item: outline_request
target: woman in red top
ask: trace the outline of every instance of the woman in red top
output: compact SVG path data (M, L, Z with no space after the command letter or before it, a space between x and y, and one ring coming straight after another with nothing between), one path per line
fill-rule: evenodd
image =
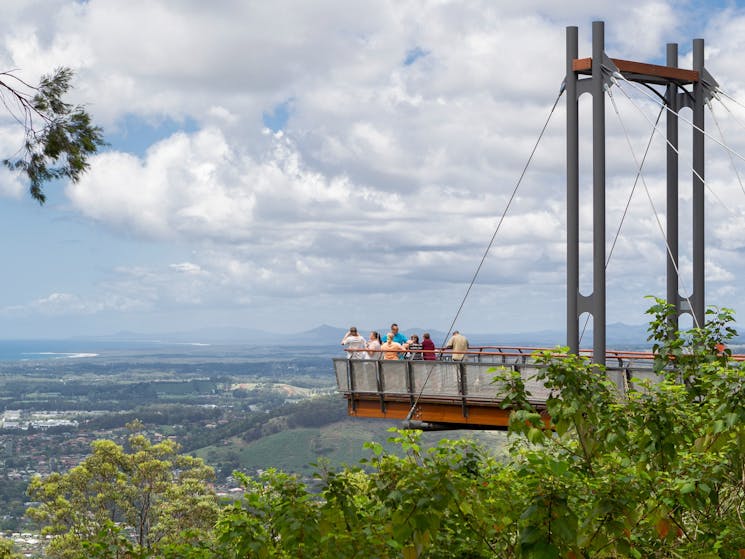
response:
M433 342L430 337L430 333L424 333L422 343L421 343L423 355L424 360L436 360L435 351L435 346Z

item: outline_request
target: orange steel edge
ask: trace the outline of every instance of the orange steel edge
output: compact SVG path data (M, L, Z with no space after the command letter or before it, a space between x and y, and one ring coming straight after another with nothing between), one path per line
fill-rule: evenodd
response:
M699 81L699 72L694 70L682 69L671 67L618 59L611 59L621 73L628 73L638 75L644 75L673 80L683 83L695 83ZM584 58L580 59L574 59L572 66L574 71L580 73L589 73L592 69L592 58Z
M550 352L553 356L558 358L567 356L567 354L557 351L557 348L530 347L524 346L476 346L467 351L459 352L444 348L435 348L434 353L446 356L461 355L475 357L530 357L534 353ZM610 360L617 359L648 361L654 360L657 355L649 351L606 350L606 358ZM385 350L351 349L344 349L345 353L354 355L360 353L383 354ZM728 357L730 361L745 361L745 354L733 354ZM579 353L584 357L592 357L593 349L580 349Z
M484 427L504 430L508 427L511 410L476 404L468 404L466 416L460 403L442 403L420 402L416 406L415 412L410 419L426 423L460 425L474 427ZM409 402L395 401L387 401L383 410L379 400L348 399L348 415L353 417L386 419L393 420L405 420L412 406ZM543 419L545 427L550 428L550 418L544 414Z

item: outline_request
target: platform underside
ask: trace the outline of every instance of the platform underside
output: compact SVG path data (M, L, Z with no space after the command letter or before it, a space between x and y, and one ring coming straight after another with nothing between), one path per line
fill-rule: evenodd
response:
M507 429L512 409L503 405L499 383L493 382L499 368L519 373L529 395L529 401L539 411L544 409L551 393L536 379L539 367L529 355L524 353L512 355L502 353L494 355L482 353L461 361L449 360L423 361L356 359L334 359L338 390L347 400L348 414L353 417L404 421L407 425L428 429ZM619 366L607 368L606 373L618 388L620 395L627 390L632 377L651 378L656 376L647 361L642 365L619 362ZM546 416L543 421L548 425L551 420Z
M488 429L505 430L509 424L510 409L501 409L497 403L491 405L487 404L471 403L465 405L457 401L425 402L420 401L414 405L413 413L408 418L412 405L409 401L397 401L390 398L383 401L376 399L347 398L348 414L353 417L376 418L395 420L411 420L413 425L417 425L425 429L457 429L461 428L472 429Z

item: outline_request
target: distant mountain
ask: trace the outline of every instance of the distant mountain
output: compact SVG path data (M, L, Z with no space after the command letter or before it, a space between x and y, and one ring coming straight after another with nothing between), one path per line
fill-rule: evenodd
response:
M608 324L606 329L607 345L620 349L626 349L622 346L635 346L650 347L650 342L647 341L648 333L648 325L629 325L621 323ZM590 335L590 340L593 338Z
M282 336L281 334L269 332L257 329L238 327L219 327L217 328L203 328L180 332L163 334L162 338L168 341L191 342L200 342L220 344L266 344L279 343L278 341Z
M292 340L300 345L328 345L339 344L340 341L347 332L347 328L340 328L324 324L310 330L291 335ZM363 329L362 334L366 336Z
M486 345L497 345L527 347L552 347L565 344L565 335L563 332L546 330L531 332L507 333L488 334L484 333L469 334L466 332L462 332L469 340L470 344L475 346Z
M500 345L531 346L550 347L566 345L566 335L564 331L552 330L543 330L533 332L490 334L477 334L468 337L474 345ZM621 323L607 324L606 331L606 344L609 349L620 349L641 348L649 346L647 340L647 325L629 325ZM581 347L592 348L593 336L589 327L581 337Z
M76 336L75 339L87 340L140 342L144 341L170 343L207 343L220 345L227 344L258 344L263 345L277 343L282 334L255 329L236 327L217 327L213 328L203 328L185 331L156 333L147 333L127 331L121 331L113 334L94 336Z
M218 345L287 345L290 341L292 346L336 346L348 329L324 324L312 329L295 333L274 333L256 329L235 327L205 328L178 332L151 334L124 331L105 336L97 336L79 337L78 339L109 341L146 341L166 343L204 343ZM566 337L564 331L554 330L541 330L532 332L488 333L461 332L469 339L472 346L494 345L536 347L552 347L566 344ZM606 336L608 349L628 349L649 347L647 325L631 325L620 323L614 323L607 326ZM402 333L407 336L413 333L421 334L428 330L436 345L443 345L446 340L446 331L413 327L402 329ZM360 333L367 338L369 331L375 329L383 338L389 329L358 326ZM592 348L592 333L589 328L582 337L581 347Z

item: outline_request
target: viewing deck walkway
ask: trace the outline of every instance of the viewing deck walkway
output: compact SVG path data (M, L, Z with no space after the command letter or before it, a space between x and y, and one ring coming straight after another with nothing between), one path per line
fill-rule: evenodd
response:
M334 358L334 366L339 392L346 397L349 416L398 420L406 420L413 405L414 410L410 418L412 425L426 429L507 429L511 409L502 409L497 386L492 383L495 367L505 367L520 372L527 389L532 395L532 402L539 410L545 407L548 391L533 378L539 366L532 357L533 353L547 348L485 346L472 349L465 353L462 361L453 360L453 351L437 349L438 360L391 360ZM653 369L653 353L622 351L607 351L606 356L606 374L622 394L631 387L633 378L655 380L657 376ZM592 356L590 351L580 351L582 355Z

